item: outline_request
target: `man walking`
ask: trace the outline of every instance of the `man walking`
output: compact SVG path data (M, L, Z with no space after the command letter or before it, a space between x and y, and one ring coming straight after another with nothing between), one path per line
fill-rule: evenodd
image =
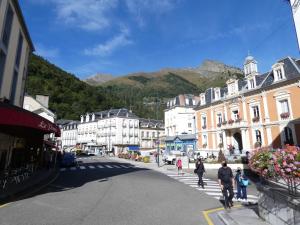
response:
M196 165L195 168L196 166L195 172L197 173L198 177L198 186L200 186L201 185L204 190L203 174L205 171L204 165L201 159L202 158L198 158L197 163L196 161Z
M227 162L225 161L222 162L222 166L218 171L218 181L222 191L223 195L225 199L225 205L224 203L225 208L231 208L233 205L232 199L233 199L234 194L233 190L234 186L234 179L232 171L230 167L227 167ZM229 192L229 196L228 194Z

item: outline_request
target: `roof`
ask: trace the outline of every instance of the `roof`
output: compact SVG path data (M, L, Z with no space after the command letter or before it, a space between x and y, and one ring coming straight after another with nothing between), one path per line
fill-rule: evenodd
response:
M12 2L16 11L18 17L22 27L24 28L24 33L26 37L26 38L28 41L31 51L34 51L35 49L29 32L27 26L25 22L24 15L23 17L22 11L19 4L18 0L12 0Z
M184 135L180 135L172 136L167 136L165 140L166 142L170 141L168 142L176 140L177 138L183 141L186 140L196 140L196 135L194 134L188 134Z
M247 78L241 79L238 80L238 88L239 94L247 94L252 92L253 91L266 88L269 88L279 84L280 83L285 82L299 78L300 78L300 60L289 57L285 58L277 61L277 63L283 63L286 79L284 79L280 81L274 82L274 78L273 69L268 72L261 75L257 75L255 76L256 82L256 88L254 89L248 89L248 85ZM221 101L227 98L228 90L227 86L225 87L220 89L221 93L221 99L216 101L211 97L215 97L214 96L211 92L214 88L210 88L205 91L206 100L206 104L202 105L198 104L195 108L198 109L205 108L212 103Z
M71 122L72 122L72 120L60 119L61 120L57 120L56 123L58 125L65 125Z
M159 128L163 128L164 126L164 124L162 120L147 119L141 118L139 119L140 127L156 128L158 127Z

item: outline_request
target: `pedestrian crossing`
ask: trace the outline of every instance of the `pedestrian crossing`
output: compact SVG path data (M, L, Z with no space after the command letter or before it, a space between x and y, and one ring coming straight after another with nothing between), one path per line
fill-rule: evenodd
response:
M130 165L123 165L117 164L119 165L109 164L99 164L97 165L82 165L74 167L62 168L60 168L60 172L72 171L81 170L87 170L104 169L126 169L135 168L139 168L138 166Z
M223 199L223 195L219 186L218 182L207 178L203 178L204 184L204 190L203 188L198 186L198 176L190 174L186 174L180 175L182 174L173 173L169 171L167 171L163 173L165 174L171 178L172 178L191 187L192 188L194 188L202 193L204 193L218 200ZM258 198L259 197L251 194L247 194L248 199L248 203L257 203ZM233 201L237 201L236 197L235 199L234 197ZM236 194L236 189L234 189L234 193Z

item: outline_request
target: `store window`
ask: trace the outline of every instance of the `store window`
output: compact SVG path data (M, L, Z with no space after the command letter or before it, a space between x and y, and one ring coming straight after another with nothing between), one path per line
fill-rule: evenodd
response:
M288 127L285 127L284 130L285 143L283 144L288 144L293 145L294 143L292 129Z

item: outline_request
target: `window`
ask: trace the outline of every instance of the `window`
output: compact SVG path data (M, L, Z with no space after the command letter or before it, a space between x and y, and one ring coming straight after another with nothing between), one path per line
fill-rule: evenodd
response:
M253 118L259 118L260 117L259 108L258 106L254 106L253 108L252 106L253 114Z
M235 84L231 84L230 86L230 90L232 94L235 93Z
M220 124L222 123L222 115L223 114L219 113L217 115L217 123Z
M1 90L1 86L4 75L5 64L6 60L6 55L0 48L0 88Z
M288 127L285 127L284 130L285 143L283 144L288 144L292 145L294 144L292 132L292 129Z
M18 71L15 70L13 74L13 78L12 82L11 89L10 97L11 103L14 103L16 91L17 84L18 78Z
M149 135L149 132L146 132L146 136L148 139Z
M207 135L203 135L203 145L207 145Z
M234 110L233 112L232 110L233 116L234 121L235 120L240 119L239 117L239 113L238 110Z
M155 132L152 132L152 136L154 139L155 135Z
M250 86L250 90L251 89L255 88L255 84L253 79L252 78L249 82Z
M23 41L23 37L20 31L18 42L17 50L16 55L16 59L15 64L17 68L19 68L20 60L22 51Z
M2 40L3 43L6 48L8 48L8 47L11 31L13 19L13 11L9 3L6 16L5 20L3 33Z
M143 139L144 135L144 131L141 132L141 136Z
M202 128L205 129L207 124L206 123L207 120L205 116L203 116L202 119Z
M260 143L261 144L262 143L262 139L261 132L258 130L256 130L255 133L256 138L256 142Z
M282 100L278 103L280 103L280 107L281 113L289 113L289 111L288 100L284 99L286 100Z
M277 80L282 80L283 78L283 74L281 69L277 69L276 72L277 76Z
M192 127L192 123L188 123L188 128L191 128Z

